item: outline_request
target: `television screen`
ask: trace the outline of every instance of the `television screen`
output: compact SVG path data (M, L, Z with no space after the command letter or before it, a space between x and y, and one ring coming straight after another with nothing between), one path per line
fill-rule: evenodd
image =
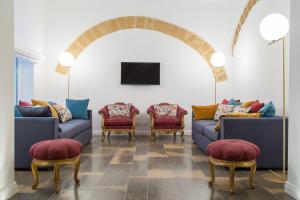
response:
M131 62L121 62L121 84L126 85L159 85L160 83L160 63L151 63Z

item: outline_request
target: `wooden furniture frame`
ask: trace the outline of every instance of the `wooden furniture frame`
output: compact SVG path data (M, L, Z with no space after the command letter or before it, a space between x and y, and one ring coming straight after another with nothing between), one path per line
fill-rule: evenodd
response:
M41 160L33 159L32 164L31 162L31 167L34 179L34 182L32 186L32 189L37 189L37 188L39 184L39 180L38 167L47 167L52 166L54 167L55 183L55 189L56 193L59 193L60 191L60 168L64 165L74 165L74 180L77 186L78 185L80 184L80 180L78 178L78 174L80 166L80 156L78 156L76 157L71 159L57 160Z
M208 159L210 171L211 178L209 182L210 187L211 186L214 184L215 180L215 166L224 166L229 168L229 172L230 188L230 192L233 193L234 193L234 184L235 168L239 167L240 168L250 168L249 181L249 185L250 189L255 189L255 185L253 183L253 179L256 172L256 160L247 161L243 162L236 162L220 160L214 158L210 156Z
M101 141L103 142L104 141L106 137L105 133L107 132L107 137L109 141L110 139L110 133L120 134L124 134L124 133L129 135L129 140L135 141L136 139L135 135L136 121L136 113L133 113L132 116L133 125L129 128L123 129L112 129L106 128L104 124L105 116L102 112L101 114L102 119L101 121L102 135Z

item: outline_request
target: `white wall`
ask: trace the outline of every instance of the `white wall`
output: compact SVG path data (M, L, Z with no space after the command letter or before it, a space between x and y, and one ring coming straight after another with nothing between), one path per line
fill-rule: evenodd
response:
M43 56L43 26L43 16L42 1L38 0L15 0L15 7L14 5L15 13L15 48L31 54L35 57L39 58Z
M290 0L281 1L283 0L261 0L254 6L243 27L235 50L233 61L233 75L235 95L234 96L243 100L249 100L258 99L264 102L273 101L278 111L277 114L281 114L282 110L282 45L280 42L273 45L269 46L267 41L262 38L259 31L259 26L263 18L269 14L276 13L280 13L289 18L290 6ZM287 36L287 44L286 53L287 57L289 56L288 40ZM288 72L289 60L287 59L286 64ZM288 89L288 84L286 88Z
M13 65L13 51L14 37L13 21L14 17L13 12L13 1L9 0L3 0L0 4L0 58L0 89L1 93L0 98L0 111L1 109L0 116L0 173L1 171L0 180L0 199L6 199L13 195L17 191L17 186L14 180L14 131L13 108L14 99L13 74L14 70Z
M293 196L293 197L300 200L300 161L299 157L300 147L300 134L299 136L300 128L300 119L299 115L300 109L299 105L300 99L300 80L299 78L300 70L299 66L300 62L300 20L299 22L300 14L300 2L297 0L292 0L291 5L291 45L290 52L291 50L290 59L290 107L291 107L289 119L289 145L288 178L288 182L286 185L286 192Z
M90 106L94 111L94 130L99 129L99 118L96 111L105 104L120 101L132 102L140 109L142 114L140 118L144 118L147 106L162 101L168 101L179 104L188 109L189 115L187 119L187 129L191 130L191 104L208 104L213 103L213 77L207 65L200 56L180 41L160 33L143 30L128 30L111 34L96 42L84 51L75 64L72 72L71 83L71 98L91 98ZM87 1L53 0L44 2L45 34L45 61L42 67L36 68L35 77L35 94L36 98L46 99L63 102L67 94L67 78L54 72L59 54L66 49L73 40L90 27L102 21L120 16L139 15L157 18L178 25L198 34L210 43L216 50L224 52L228 58L226 67L229 77L229 81L218 85L218 98L231 97L232 89L231 84L232 76L231 72L232 67L230 55L231 42L235 26L247 1L224 0L226 1L166 0L157 2L142 0L130 0L126 1L112 0L93 0ZM150 61L161 62L161 86L120 86L120 61Z

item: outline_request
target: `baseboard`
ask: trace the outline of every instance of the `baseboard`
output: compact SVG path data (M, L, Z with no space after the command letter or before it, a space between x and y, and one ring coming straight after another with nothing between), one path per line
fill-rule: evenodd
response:
M15 181L13 182L8 186L7 187L2 189L1 191L0 189L0 200L4 200L8 199L13 196L13 195L17 193L17 185Z
M137 130L136 132L137 136L139 134L149 134L149 130ZM93 135L100 135L101 131L102 130L93 130ZM189 130L184 130L185 135L191 135L191 132L193 131Z
M285 192L292 197L298 200L300 199L300 191L296 189L296 187L290 183L288 181L285 185Z

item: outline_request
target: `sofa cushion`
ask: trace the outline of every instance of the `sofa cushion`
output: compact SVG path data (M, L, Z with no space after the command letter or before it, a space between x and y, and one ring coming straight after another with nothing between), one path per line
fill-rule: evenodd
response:
M203 127L203 135L204 135L210 139L214 141L219 139L219 132L215 131L215 129L216 125L214 124L215 125L211 125Z
M50 117L52 116L50 108L47 106L43 107L27 106L16 106L17 111L18 110L22 117Z
M116 116L118 117L110 117L106 119L105 118L104 125L107 126L132 126L133 124L132 118L128 117L120 116Z
M74 119L69 121L68 121L64 123L61 123L58 125L60 130L59 134L60 138L73 138L79 134L80 133L88 129L89 128L91 128L91 124L90 120Z
M214 125L214 127L217 123L216 121L212 120L193 120L193 129L195 129L200 132L203 133L203 128L206 126Z
M181 124L181 120L179 118L170 116L164 116L160 117L154 118L154 126L160 126L158 127L169 126L180 126Z

